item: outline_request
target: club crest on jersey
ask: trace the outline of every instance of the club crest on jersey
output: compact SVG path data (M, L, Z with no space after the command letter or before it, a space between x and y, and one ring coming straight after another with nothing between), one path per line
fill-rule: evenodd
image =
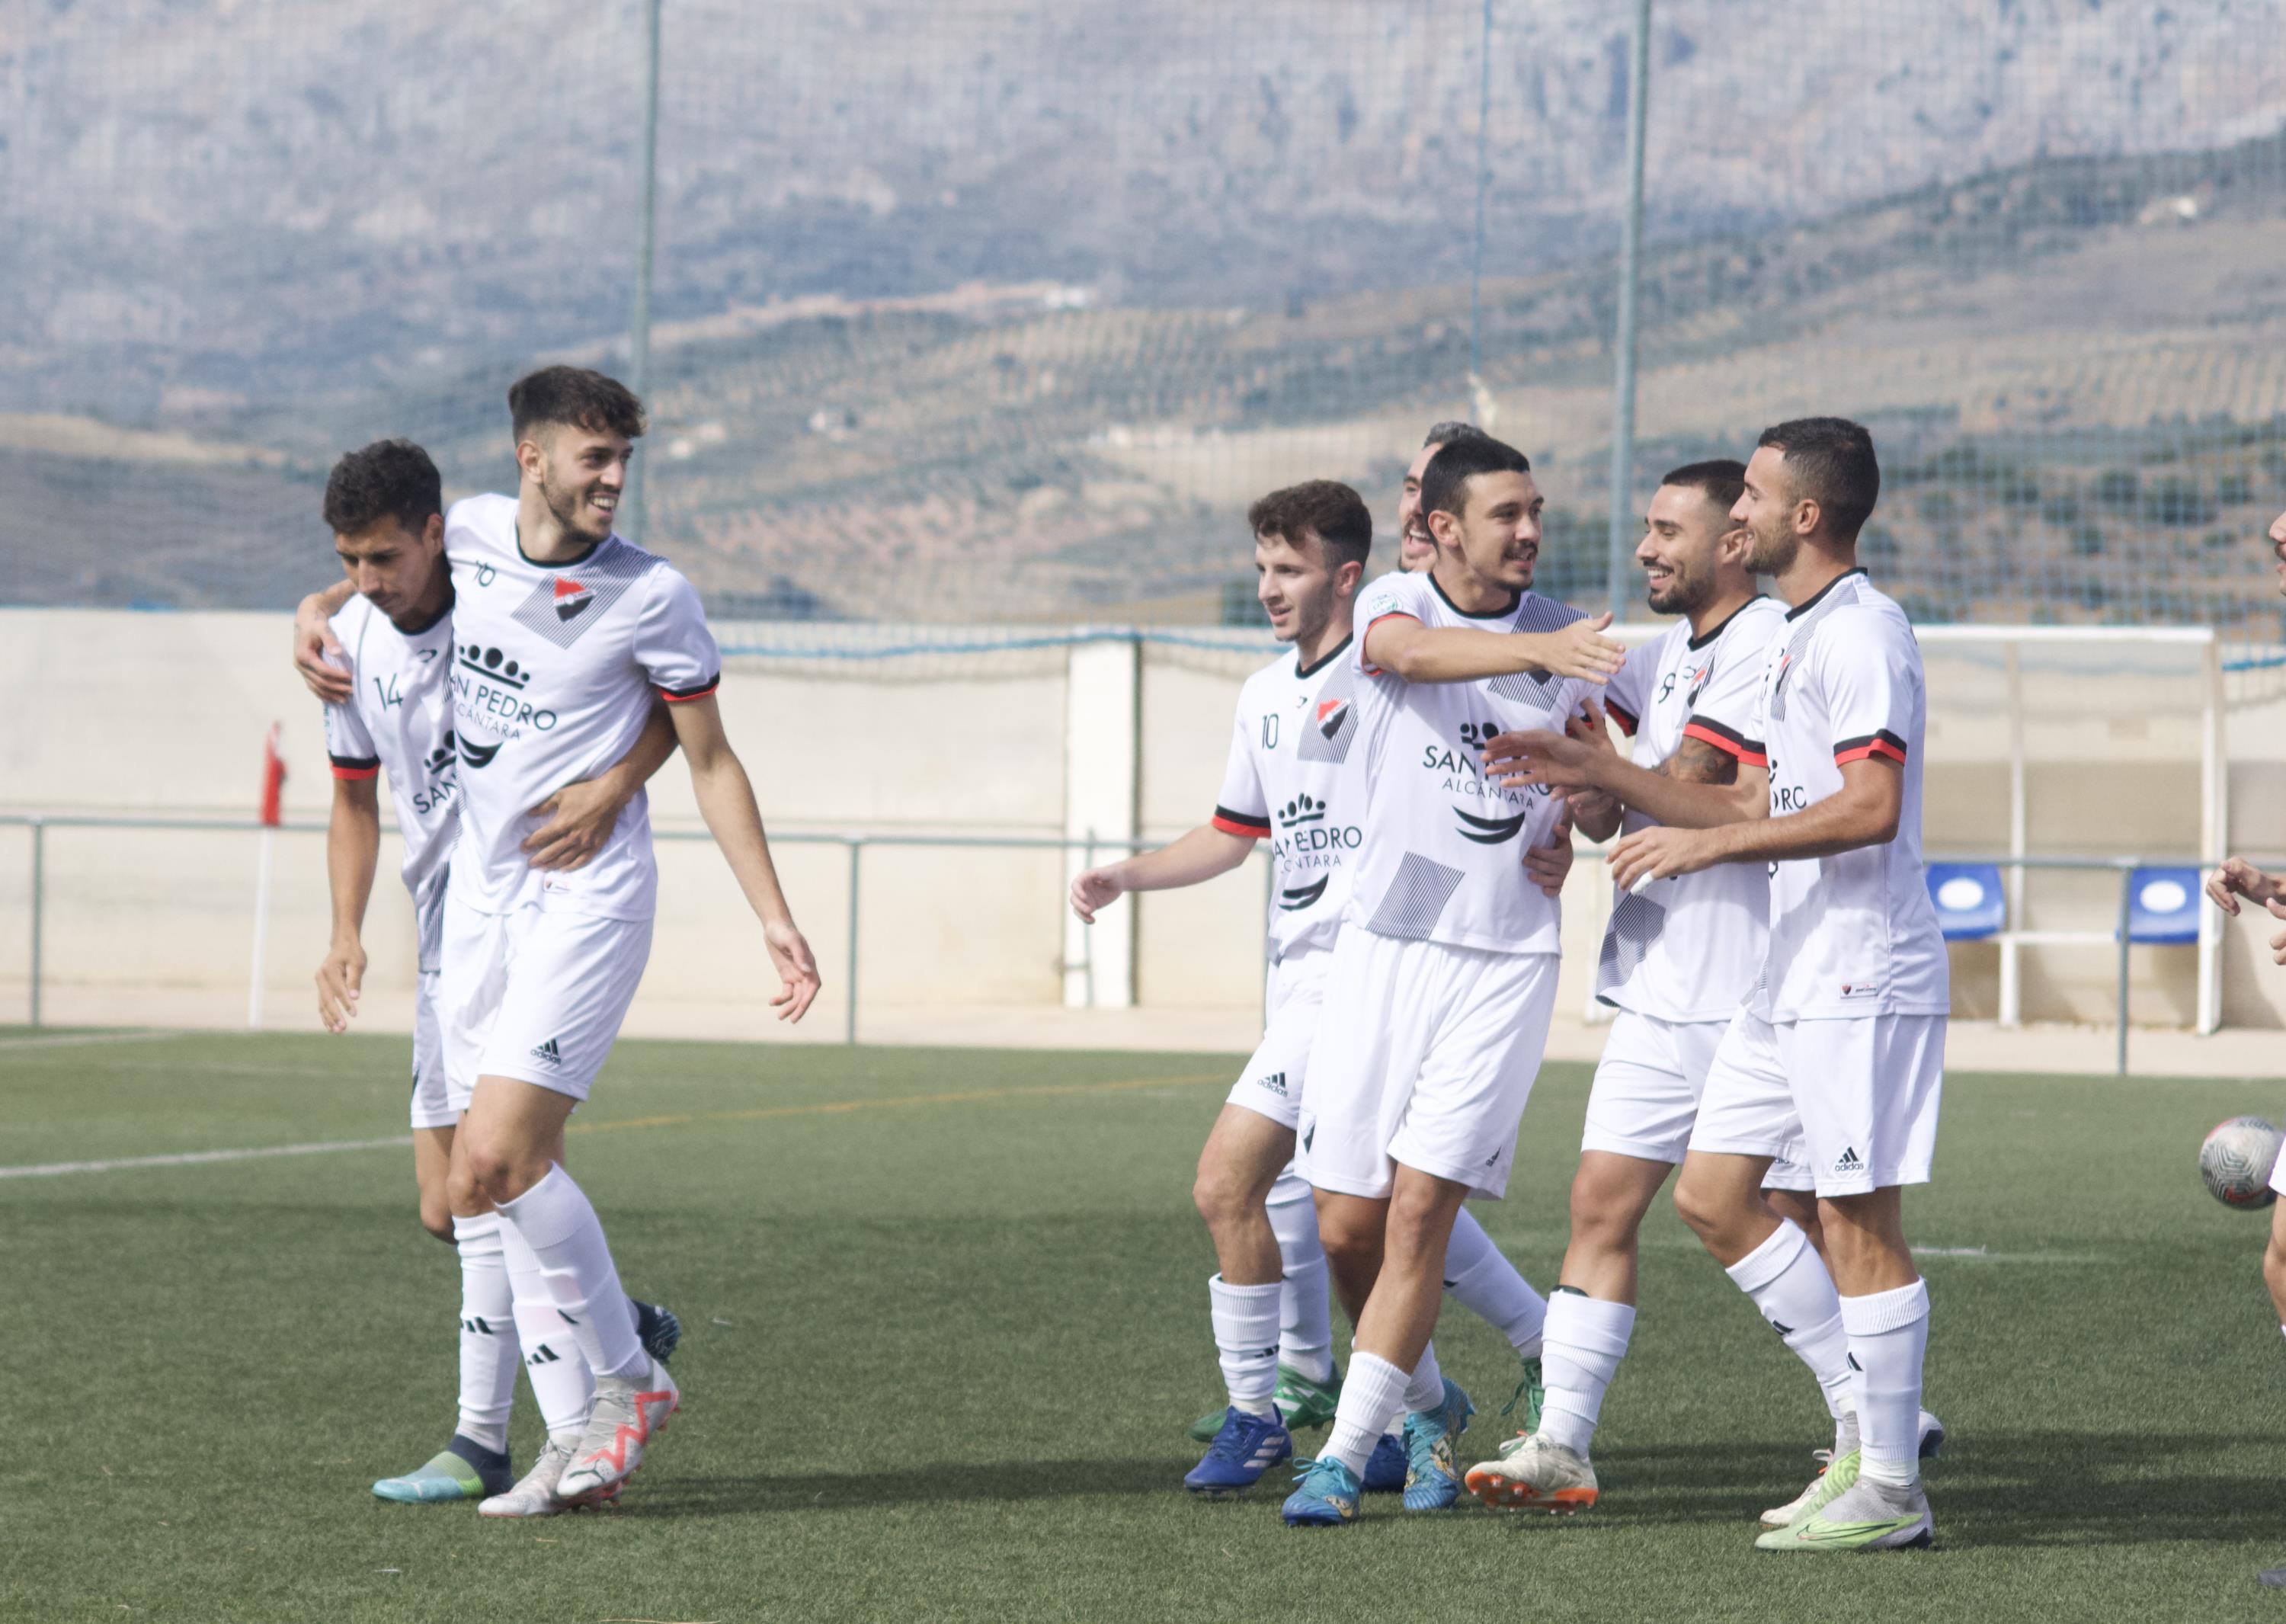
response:
M553 583L553 608L559 622L567 622L588 607L594 601L594 593L579 581L558 576Z
M1351 702L1347 697L1320 700L1316 707L1315 723L1321 735L1329 740L1335 737L1348 717Z

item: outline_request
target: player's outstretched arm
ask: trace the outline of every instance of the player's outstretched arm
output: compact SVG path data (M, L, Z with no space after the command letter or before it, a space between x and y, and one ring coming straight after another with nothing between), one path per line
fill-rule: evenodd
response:
M312 693L324 703L337 705L348 703L353 686L347 658L327 624L355 592L346 579L303 599L296 610L293 637L293 665Z
M1182 888L1208 880L1241 865L1254 848L1255 838L1234 834L1211 824L1202 824L1163 847L1084 871L1075 879L1070 892L1071 906L1081 919L1092 925L1097 911L1127 892Z
M1772 862L1825 856L1895 840L1904 807L1903 766L1880 756L1869 756L1841 764L1841 789L1800 812L1707 828L1651 827L1622 838L1612 850L1611 867L1615 884L1627 888L1644 878L1670 878L1735 860Z
M625 808L677 748L674 722L664 702L655 702L642 733L626 756L595 778L564 786L531 812L549 820L521 843L533 869L571 871L583 867L603 847Z
M1368 666L1399 675L1408 682L1441 682L1470 681L1523 672L1545 672L1602 684L1625 663L1625 646L1601 635L1612 619L1608 612L1546 633L1503 633L1457 627L1428 628L1407 614L1388 614L1368 627L1362 654Z
M686 756L699 810L762 927L770 957L783 983L780 994L770 1001L784 1021L799 1021L817 995L822 981L810 948L795 925L776 876L750 780L726 737L715 697L710 692L668 706L674 735Z
M1656 769L1643 768L1618 752L1604 730L1575 728L1564 734L1533 730L1497 736L1486 748L1486 769L1510 788L1545 785L1553 790L1604 793L1669 826L1693 830L1762 818L1768 808L1767 769L1688 735L1674 753Z
M332 924L330 945L317 972L318 1004L321 1021L330 1032L344 1032L356 1012L367 957L361 944L361 928L377 866L381 832L376 777L335 779L327 839L327 856Z

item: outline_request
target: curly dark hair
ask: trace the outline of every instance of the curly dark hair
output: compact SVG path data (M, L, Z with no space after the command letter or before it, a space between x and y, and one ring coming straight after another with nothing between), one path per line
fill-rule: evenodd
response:
M1312 480L1271 493L1253 503L1247 516L1254 534L1281 540L1299 548L1306 533L1317 536L1328 560L1335 567L1348 562L1364 563L1371 551L1372 523L1369 511L1359 493L1346 485L1328 480Z
M576 427L595 433L618 433L632 440L643 436L648 422L641 400L621 382L595 370L557 365L541 368L516 381L507 392L514 434L518 444L531 438L532 430L551 426Z
M440 474L424 448L406 439L384 439L343 455L331 470L323 499L323 516L330 530L337 535L354 535L384 518L394 517L408 531L417 532L443 510Z

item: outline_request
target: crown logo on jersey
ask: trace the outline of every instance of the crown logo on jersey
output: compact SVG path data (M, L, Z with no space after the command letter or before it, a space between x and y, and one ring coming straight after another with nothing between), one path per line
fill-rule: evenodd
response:
M594 593L579 582L566 578L557 577L553 585L553 606L558 620L567 622L586 609L594 600Z
M458 650L458 663L464 668L508 687L520 690L529 682L532 674L497 648L486 648L472 643Z
M1486 747L1501 730L1497 723L1488 721L1481 722L1463 722L1457 730L1466 747L1479 752Z
M1323 736L1329 739L1336 737L1348 716L1351 701L1346 697L1320 701L1316 708L1315 722Z
M1327 806L1303 792L1286 804L1279 813L1280 820L1289 826L1321 821L1326 815Z
M432 777L452 763L454 760L456 745L454 734L450 730L446 730L438 747L430 753L424 762L423 772Z

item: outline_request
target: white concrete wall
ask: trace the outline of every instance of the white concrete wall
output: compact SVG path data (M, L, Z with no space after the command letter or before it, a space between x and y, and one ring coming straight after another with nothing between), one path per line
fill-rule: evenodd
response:
M843 848L787 840L801 832L1061 834L1069 808L1066 659L1060 651L1029 658L770 666L733 659L721 692L726 719L753 775L796 910L824 965L828 990L802 1036L838 1037L844 1013L847 863ZM264 729L283 721L288 819L322 821L331 793L315 706L286 666L283 616L0 610L0 812L252 816ZM52 830L48 832L45 1016L52 1021L233 1024L245 1016L256 843L247 834ZM861 979L866 1007L1052 1006L1063 999L1065 859L1057 851L925 850L872 846L863 855ZM2047 695L2033 731L2031 848L2197 857L2196 721L2171 690L2121 682ZM760 1001L769 978L759 939L717 855L705 840L662 842L662 927L631 1030L783 1036ZM1259 1004L1264 877L1259 860L1205 887L1116 903L1106 926L1133 932L1133 995L1144 1007L1249 1010ZM1135 815L1143 838L1167 839L1205 819L1215 803L1245 658L1147 648L1141 664ZM1927 836L1931 851L2006 847L2006 724L1975 682L1933 672ZM280 837L266 1000L273 1024L312 1025L309 974L327 939L320 835ZM2286 857L2286 694L2243 692L2229 714L2233 848ZM2027 958L2026 1017L2109 1020L2114 961L2097 948L2046 950ZM2223 946L2226 1023L2286 1027L2286 971L2271 963L2266 916L2233 926ZM28 938L28 835L0 826L0 1022L22 1018ZM368 924L370 1021L397 1026L409 1011L411 940L402 894L380 888ZM2187 950L2135 950L2135 1018L2160 1024L2190 1020L2194 955ZM1582 863L1566 900L1565 1010L1583 1009L1602 911L1594 863ZM2109 927L2117 892L2108 877L2036 879L2030 897L2040 926ZM1989 1015L1997 997L1991 948L1955 950L1959 1012ZM655 783L654 817L663 832L698 830L685 775L672 762Z

